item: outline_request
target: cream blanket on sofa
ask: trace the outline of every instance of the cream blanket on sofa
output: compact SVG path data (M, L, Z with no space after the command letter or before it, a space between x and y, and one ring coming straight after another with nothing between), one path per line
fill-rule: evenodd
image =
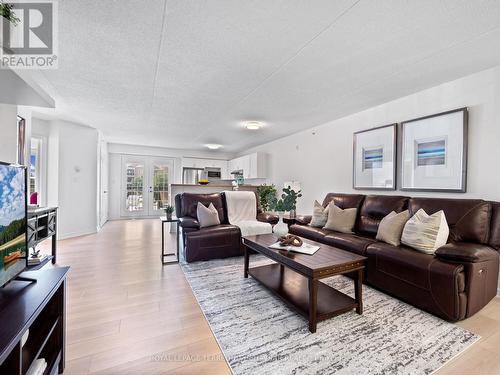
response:
M224 192L226 199L228 220L230 224L240 227L242 237L245 236L272 233L272 228L271 224L257 221L257 202L255 193L250 191L226 191Z

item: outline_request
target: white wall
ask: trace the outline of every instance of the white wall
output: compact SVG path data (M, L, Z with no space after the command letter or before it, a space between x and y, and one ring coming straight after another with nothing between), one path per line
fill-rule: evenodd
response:
M17 106L14 105L0 104L0 161L10 163L17 163Z
M327 192L357 192L352 187L352 144L353 132L387 124L398 122L461 107L469 107L469 133L468 188L465 194L403 192L404 195L438 196L471 198L475 197L500 201L500 175L497 171L497 162L500 158L500 66L405 97L378 106L245 151L245 153L256 151L267 152L269 159L269 181L281 187L284 181L295 180L300 181L303 192L303 196L298 203L298 212L308 213L312 211L312 203L315 199L322 200ZM380 194L374 191L361 191L362 193ZM394 192L382 192L381 194L394 194Z
M327 192L358 192L352 188L352 142L353 132L378 126L407 120L462 107L469 107L468 179L467 194L401 192L402 195L477 198L500 201L500 174L498 170L498 160L500 160L500 67L496 67L405 97L384 104L275 141L244 152L263 151L269 154L269 181L281 187L284 181L296 180L301 183L303 196L298 203L298 213L311 213L314 199L321 201ZM394 192L361 191L361 193L384 194L394 194Z
M97 211L98 203L97 193L98 189L98 133L96 129L65 121L46 121L33 119L33 134L45 136L48 140L47 151L48 156L47 165L47 201L49 205L58 206L58 237L62 239L96 232L98 224L98 215Z
M125 155L132 155L151 156L172 158L174 163L174 177L172 183L182 183L182 177L181 161L182 157L192 157L218 159L229 160L235 155L222 152L189 150L165 148L108 143L109 159L109 219L113 220L121 218L120 210L121 188L121 175L122 157Z

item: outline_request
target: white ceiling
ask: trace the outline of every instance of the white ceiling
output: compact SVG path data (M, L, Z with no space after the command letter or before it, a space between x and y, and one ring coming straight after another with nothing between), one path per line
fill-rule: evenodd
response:
M39 110L40 115L73 120L98 128L109 141L127 143L188 149L201 149L205 143L221 143L227 152L236 152L382 103L478 71L500 64L500 1L496 0L357 0L227 0L125 1L65 0L59 2L59 69L34 73L33 79L56 99L57 110ZM262 120L267 126L256 133L241 128L243 120Z

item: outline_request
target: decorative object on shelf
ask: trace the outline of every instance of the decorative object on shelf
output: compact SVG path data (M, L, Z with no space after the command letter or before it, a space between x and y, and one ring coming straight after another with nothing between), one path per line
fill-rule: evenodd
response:
M401 123L401 190L418 191L453 192L466 192L468 117L468 108L458 109L407 121Z
M293 235L289 234L285 236L279 238L279 242L281 246L294 246L298 247L302 246L303 242L303 241L300 237Z
M0 16L9 21L12 25L17 26L17 25L20 21L20 20L15 14L13 11L13 5L11 4L7 4L3 2L0 2Z
M197 182L201 185L205 185L209 184L209 180L205 179L202 179Z
M353 140L353 189L360 189L387 190L396 190L396 161L397 155L396 151L397 139L397 124L391 124L354 133Z
M176 208L172 205L168 204L164 206L164 208L166 215L167 220L172 220L172 215L175 209Z
M275 197L277 192L275 185L274 184L270 185L269 185L264 184L257 187L257 192L259 199L260 205L263 211L265 212L269 210L270 209L269 205L268 196L272 193Z

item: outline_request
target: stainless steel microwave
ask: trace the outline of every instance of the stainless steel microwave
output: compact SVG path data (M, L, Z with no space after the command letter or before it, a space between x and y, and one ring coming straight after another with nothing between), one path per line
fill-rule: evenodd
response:
M222 177L221 172L221 168L210 167L206 167L204 170L205 173L209 181L220 180Z

